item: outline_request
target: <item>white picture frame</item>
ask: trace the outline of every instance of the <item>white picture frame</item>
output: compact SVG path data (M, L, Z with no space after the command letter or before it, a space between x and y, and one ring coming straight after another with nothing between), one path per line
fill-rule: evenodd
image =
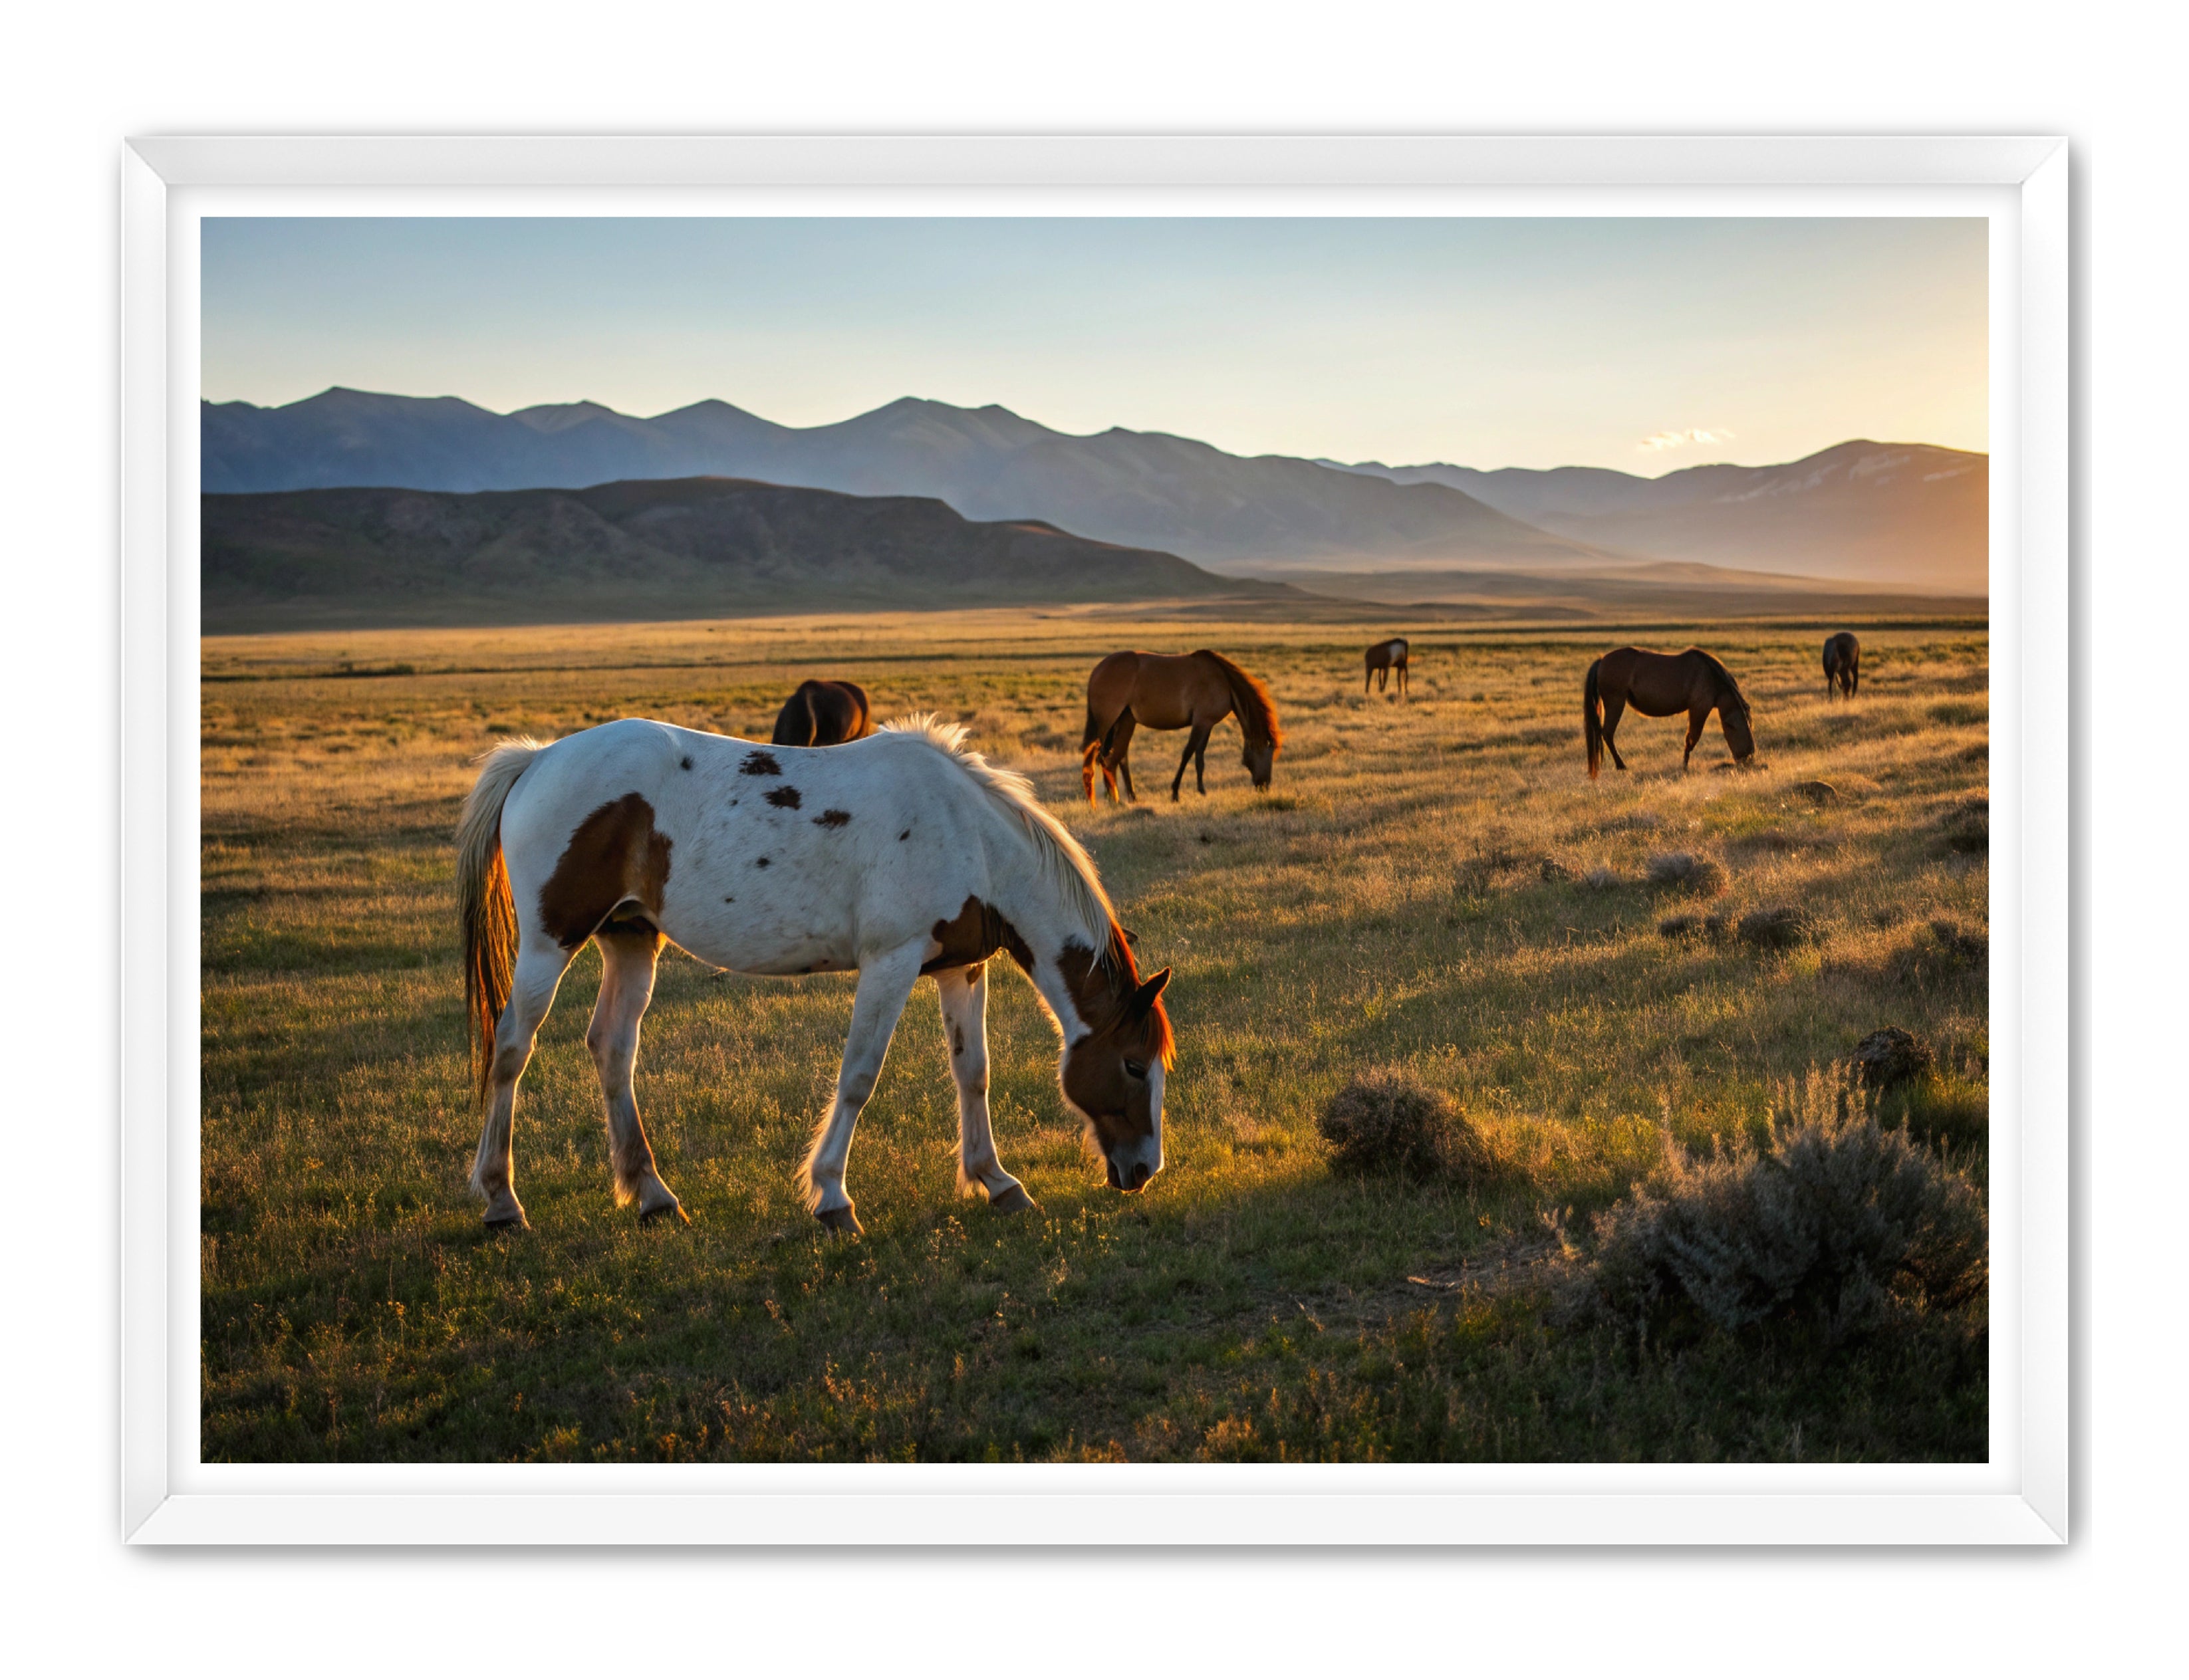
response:
M144 138L128 142L122 162L121 1530L133 1543L1340 1544L2062 1544L2068 1536L2070 1445L2070 717L2063 707L2020 704L2022 673L2068 668L2070 581L2069 155L2061 138L859 137L683 138ZM1420 204L1425 194L1510 204L1547 193L1591 205L1835 206L1895 194L1956 195L1993 216L1994 1406L1991 1462L1981 1466L203 1466L195 1451L196 519L195 219L210 205L413 204L648 204L807 201L1022 213L1028 206Z

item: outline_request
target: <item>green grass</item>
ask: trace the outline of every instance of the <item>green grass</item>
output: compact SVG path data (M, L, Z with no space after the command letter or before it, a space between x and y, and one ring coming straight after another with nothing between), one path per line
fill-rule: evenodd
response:
M1602 645L1551 635L1418 636L1411 702L1362 699L1351 631L1005 614L533 631L379 633L208 641L204 694L202 1451L207 1459L1159 1458L1983 1458L1986 1343L1981 1310L1854 1349L1811 1346L1802 1330L1659 1344L1560 1320L1543 1214L1575 1232L1658 1163L1663 1128L1691 1145L1758 1123L1774 1083L1893 1023L1923 1034L1940 1057L1909 1117L1982 1174L1988 1044L1982 968L1940 958L1932 920L1986 928L1986 860L1943 844L1940 816L1984 788L1984 637L1964 626L1866 631L1861 699L1828 707L1813 673L1821 632L1741 626L1638 638L1719 650L1754 701L1764 770L1729 776L1715 726L1680 777L1678 721L1628 717L1620 733L1632 772L1586 779L1577 717L1580 671ZM532 1232L490 1235L463 1186L478 1130L468 1106L449 837L472 757L502 731L556 734L633 712L761 738L790 684L813 673L856 676L885 714L920 704L970 721L978 746L1022 769L1094 851L1146 965L1171 964L1179 1061L1168 1089L1168 1169L1137 1199L1107 1191L1055 1089L1056 1038L1021 979L1000 967L991 999L992 1104L1001 1154L1043 1206L1012 1219L954 1194L954 1110L930 985L915 992L852 1152L849 1183L868 1235L830 1243L798 1204L790 1174L835 1075L852 981L721 978L671 953L645 1025L638 1095L663 1173L693 1217L688 1229L642 1229L612 1203L597 1087L581 1039L599 970L588 953L567 979L521 1094L516 1162ZM1103 651L1220 646L1271 682L1291 734L1271 798L1248 790L1230 725L1211 744L1208 797L1167 801L1178 736L1137 741L1138 812L1080 805L1076 759L1085 670ZM1314 1117L1340 1083L1369 1065L1396 1065L1452 1095L1507 1168L1480 1191L1331 1176ZM1722 912L1796 902L1824 923L1820 944L1782 953L1657 935L1660 917L1696 902L1641 881L1651 853L1705 851L1731 873ZM1790 790L1821 777L1842 794L1819 808Z

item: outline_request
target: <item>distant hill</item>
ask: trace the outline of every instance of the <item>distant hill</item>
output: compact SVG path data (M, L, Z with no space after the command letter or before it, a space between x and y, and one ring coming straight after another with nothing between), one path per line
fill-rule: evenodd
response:
M1930 445L1852 440L1792 463L1773 467L1703 466L1649 478L1598 468L1483 471L1440 463L1393 468L1372 461L1343 468L1404 485L1434 484L1459 490L1519 520L1592 546L1632 554L1825 579L1871 580L1947 593L1983 594L1988 590L1988 457Z
M1444 484L1399 484L1288 456L1238 457L1189 438L1116 428L1086 438L1056 432L995 405L971 410L909 398L834 425L783 427L716 400L639 420L591 403L546 405L501 416L457 399L381 395L337 388L284 407L207 403L201 407L202 490L227 493L376 485L456 491L577 486L625 478L720 475L872 495L935 496L975 521L1038 518L1105 541L1181 554L1201 564L1241 571L1270 563L1566 565L1608 558L1591 544L1537 529Z
M207 633L309 627L691 618L840 607L976 606L1004 603L1226 599L1248 603L1293 594L1282 585L1218 577L1168 553L1089 540L1037 520L970 522L934 498L867 497L716 477L604 483L587 489L452 493L392 488L331 489L201 496L203 627Z

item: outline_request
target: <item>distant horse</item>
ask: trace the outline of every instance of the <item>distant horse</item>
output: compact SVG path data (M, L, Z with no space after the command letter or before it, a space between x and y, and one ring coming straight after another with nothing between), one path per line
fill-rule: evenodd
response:
M1732 676L1715 656L1693 647L1677 655L1622 646L1590 665L1585 678L1584 715L1588 771L1592 779L1598 775L1603 750L1609 749L1616 768L1626 769L1615 745L1615 731L1626 706L1650 717L1687 712L1688 720L1683 763L1683 772L1712 710L1718 711L1721 727L1736 761L1744 763L1755 754L1749 704Z
M1823 668L1827 685L1828 701L1836 693L1851 700L1858 692L1859 678L1860 644L1852 633L1842 631L1831 636L1823 646Z
M854 1128L918 976L935 975L958 1100L959 1189L1008 1212L1032 1205L1021 1183L1000 1166L991 1134L985 1021L987 959L1002 950L1027 974L1062 1032L1061 1092L1106 1158L1110 1185L1137 1191L1162 1168L1164 1074L1173 1051L1162 970L1143 980L1088 853L1035 799L1029 783L964 748L964 728L922 715L887 725L880 735L829 750L778 748L628 718L547 744L515 740L489 753L464 808L456 840L466 992L482 1132L471 1181L491 1226L526 1224L512 1179L516 1089L565 970L589 939L601 949L603 975L587 1038L605 1098L615 1196L645 1219L686 1217L659 1174L632 1094L639 1030L665 942L721 968L776 976L857 970L859 976L836 1089L799 1173L809 1209L834 1232L860 1230L844 1177Z
M1368 691L1369 683L1372 679L1378 692L1382 692L1395 670L1398 690L1402 696L1407 692L1409 644L1404 637L1395 637L1367 648L1365 658L1364 694Z
M847 682L807 679L803 682L779 712L772 730L772 744L789 746L829 746L864 738L872 733L868 698L863 688Z
M1089 803L1094 802L1094 779L1098 765L1114 802L1121 774L1127 800L1135 799L1128 757L1132 735L1139 725L1158 730L1191 729L1171 790L1175 803L1188 761L1195 766L1197 789L1205 795L1205 750L1210 733L1227 716L1237 715L1244 739L1243 761L1258 791L1268 788L1282 734L1273 702L1265 686L1224 656L1205 648L1181 657L1125 651L1107 656L1096 665L1089 678L1086 720L1083 738L1083 789Z

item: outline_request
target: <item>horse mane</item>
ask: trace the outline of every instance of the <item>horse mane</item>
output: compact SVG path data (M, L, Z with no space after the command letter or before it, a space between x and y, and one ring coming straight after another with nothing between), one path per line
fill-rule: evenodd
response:
M1689 650L1700 657L1714 673L1723 690L1729 693L1739 708L1745 721L1751 721L1751 706L1732 674L1717 657L1700 648Z
M1032 842L1044 872L1059 888L1105 968L1121 968L1124 976L1138 981L1135 965L1094 860L1074 836L1040 804L1030 780L1021 773L992 764L979 752L964 745L969 728L930 712L919 712L883 722L879 733L901 734L923 740L952 761L1001 810L1020 820Z
M1251 734L1259 733L1276 747L1282 746L1283 736L1273 699L1264 684L1225 656L1208 649L1196 650L1192 657L1213 662L1221 671L1230 688L1243 729Z

